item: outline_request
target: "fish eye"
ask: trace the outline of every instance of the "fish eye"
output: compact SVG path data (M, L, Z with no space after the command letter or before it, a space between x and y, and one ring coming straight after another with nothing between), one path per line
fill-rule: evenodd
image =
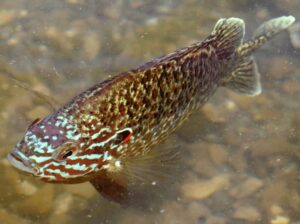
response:
M66 159L74 153L70 150L66 150L62 156L63 159Z
M58 161L64 161L75 153L77 149L76 145L73 144L75 143L70 142L66 142L68 143L65 143L58 148L54 156L54 159Z

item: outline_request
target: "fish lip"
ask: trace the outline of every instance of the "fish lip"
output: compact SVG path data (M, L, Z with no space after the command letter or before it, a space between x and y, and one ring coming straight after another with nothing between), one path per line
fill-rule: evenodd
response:
M26 157L23 153L17 150L13 151L15 152L10 153L7 157L8 160L13 167L24 172L28 174L32 174L33 175L37 173L36 168L35 168L33 163L28 159Z

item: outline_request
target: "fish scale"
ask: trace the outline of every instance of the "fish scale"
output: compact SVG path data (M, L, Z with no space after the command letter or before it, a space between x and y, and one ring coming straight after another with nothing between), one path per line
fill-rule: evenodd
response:
M122 73L104 81L82 92L55 112L42 119L35 120L29 127L24 137L8 157L11 164L18 169L48 182L61 183L75 183L90 181L97 190L105 197L120 203L125 203L130 195L129 188L129 181L135 178L143 179L150 173L155 173L158 167L169 167L164 162L172 159L175 153L162 152L154 147L164 140L184 122L190 115L198 110L221 85L243 94L255 96L261 93L260 77L252 53L276 34L290 26L296 20L291 16L283 16L266 22L259 27L253 38L243 43L245 28L244 20L236 18L220 19L216 24L211 34L204 41L196 43L167 55L155 59L135 69Z

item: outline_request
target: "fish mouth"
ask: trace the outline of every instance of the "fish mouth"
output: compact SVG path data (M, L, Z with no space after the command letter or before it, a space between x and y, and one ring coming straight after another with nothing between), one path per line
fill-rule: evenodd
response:
M7 157L8 160L12 166L19 170L24 172L28 174L32 174L32 175L36 174L37 171L34 165L30 159L26 157L23 153L18 150L14 150L16 151L11 152Z

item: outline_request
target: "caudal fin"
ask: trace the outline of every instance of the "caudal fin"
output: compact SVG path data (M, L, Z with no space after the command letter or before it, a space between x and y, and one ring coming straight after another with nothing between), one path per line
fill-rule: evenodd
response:
M237 55L236 62L237 63L233 69L233 71L224 78L222 85L231 89L239 93L252 96L259 95L261 92L260 75L257 69L257 66L251 54L269 40L281 31L289 27L296 19L292 16L283 16L278 18L272 19L262 24L254 33L253 38L249 41L239 46L236 51Z
M272 19L264 23L260 26L257 29L254 33L254 34L251 40L241 45L238 49L238 53L240 57L243 57L250 56L250 54L260 47L270 39L283 30L284 30L294 23L295 19L295 17L291 16L284 16Z

